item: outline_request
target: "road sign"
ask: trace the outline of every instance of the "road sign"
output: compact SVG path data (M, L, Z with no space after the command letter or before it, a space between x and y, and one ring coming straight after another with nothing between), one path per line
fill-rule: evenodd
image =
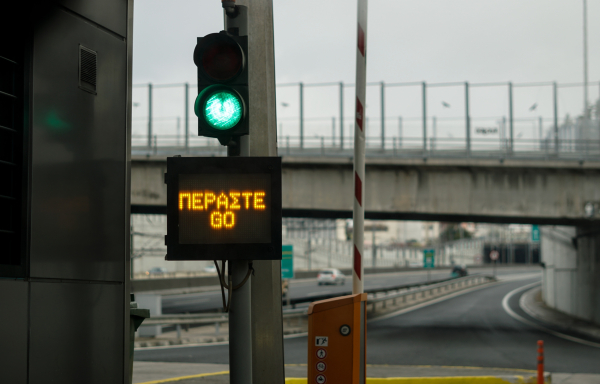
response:
M282 279L294 279L293 254L293 245L282 245L282 260L281 265Z
M317 357L320 359L324 359L327 355L326 350L324 349L318 349L316 353Z
M424 264L424 268L434 268L435 260L435 249L425 249L423 250Z
M540 240L540 233L539 226L537 225L532 225L531 230L531 238L532 242L539 242Z
M281 260L281 159L277 157L212 157L208 158L194 157L168 157L167 162L167 173L164 178L167 185L167 235L165 240L167 247L167 260Z
M495 250L494 250L490 252L490 258L493 262L494 261L498 260L499 256L499 252Z

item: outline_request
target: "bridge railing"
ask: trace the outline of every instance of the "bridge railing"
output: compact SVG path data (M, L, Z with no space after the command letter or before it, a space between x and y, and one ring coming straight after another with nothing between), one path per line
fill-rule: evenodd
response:
M471 139L470 149L462 138L429 138L425 149L422 138L408 137L389 137L382 141L380 137L366 137L366 157L398 158L510 158L600 160L600 140L588 140L566 139L553 140L521 139L513 141L512 146L509 140L489 139ZM155 135L150 147L145 136L132 136L132 155L169 156L175 155L226 156L226 147L221 146L216 139L202 138L189 139L187 147L182 139L175 135ZM349 157L353 156L353 138L345 138L343 145L339 139L326 136L306 137L301 140L299 136L282 136L278 142L278 152L280 156L298 156Z
M367 87L378 89L378 96L370 98L370 108L366 110L365 130L368 137L367 148L369 156L444 157L515 157L594 158L599 156L600 125L599 98L595 109L590 105L584 106L580 95L584 88L600 82L574 83L540 82L530 83L497 82L493 83L452 82L438 83L415 82L403 83L389 83L383 82L368 82ZM280 155L308 155L347 156L352 154L354 125L354 84L339 82L311 83L296 82L277 85L277 127ZM215 140L196 137L197 120L193 112L196 84L180 83L175 84L137 84L133 86L132 131L134 135L134 154L166 154L185 151L197 154L222 154L226 151Z

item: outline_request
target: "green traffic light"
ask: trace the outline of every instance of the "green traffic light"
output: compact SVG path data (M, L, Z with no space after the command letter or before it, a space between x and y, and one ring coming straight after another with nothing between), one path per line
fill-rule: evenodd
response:
M238 124L242 117L243 113L243 106L241 98L235 91L221 88L215 89L212 87L208 87L199 94L195 104L195 110L197 117L202 115L208 125L215 129L222 130L227 130L232 128Z

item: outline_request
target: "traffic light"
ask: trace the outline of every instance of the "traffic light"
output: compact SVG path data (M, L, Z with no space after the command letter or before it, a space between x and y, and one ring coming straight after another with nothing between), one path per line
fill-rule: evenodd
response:
M227 145L232 138L249 134L248 111L249 104L248 91L248 68L247 64L248 52L248 43L247 36L240 36L224 31L207 35L198 39L194 54L194 62L198 69L198 95L196 99L194 108L198 121L198 136L218 138L222 145Z

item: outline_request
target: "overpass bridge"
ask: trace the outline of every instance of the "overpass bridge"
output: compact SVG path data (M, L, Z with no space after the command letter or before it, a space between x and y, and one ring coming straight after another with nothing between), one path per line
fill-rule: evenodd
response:
M415 152L373 149L367 152L365 204L366 216L373 219L426 220L567 225L588 225L600 219L600 157L591 151L584 153L569 152L549 153L542 151L472 151L467 155L459 150ZM350 152L329 147L315 148L279 147L283 165L283 207L285 216L296 217L350 218L352 213L353 196L352 157ZM170 147L153 149L134 148L132 159L132 180L131 191L132 213L164 213L166 204L166 187L163 182L163 175L166 171L166 157L177 154L193 156L224 156L224 147L206 146L194 148L186 154L183 148Z

